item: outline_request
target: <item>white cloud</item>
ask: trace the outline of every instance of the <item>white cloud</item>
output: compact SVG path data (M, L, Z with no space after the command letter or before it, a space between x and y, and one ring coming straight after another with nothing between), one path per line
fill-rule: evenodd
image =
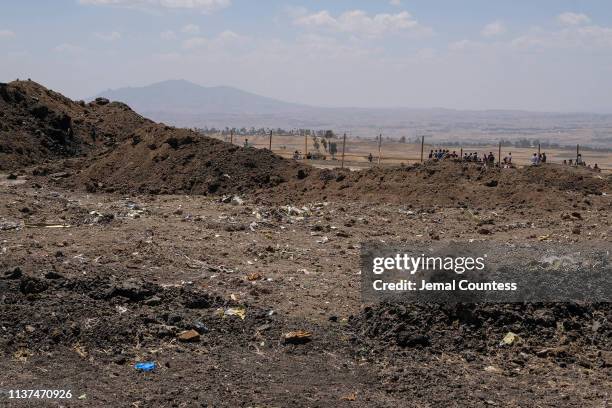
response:
M107 41L115 41L120 39L121 38L121 34L120 33L116 31L111 31L113 32L105 33L95 33L95 36L100 39Z
M565 12L557 16L557 21L562 24L568 26L573 26L577 25L586 24L590 22L590 18L586 15L581 13Z
M529 32L512 40L510 44L513 48L520 49L571 49L584 50L605 49L612 48L612 28L592 25L588 26L572 26L554 31L547 31L540 28L536 28Z
M181 31L184 33L191 34L197 34L200 32L200 28L198 25L192 24L188 24L183 27L182 27Z
M361 10L356 10L348 11L336 17L332 16L328 11L324 10L319 12L311 14L306 14L299 16L294 19L294 24L305 27L314 28L323 28L335 31L371 37L378 37L386 34L404 31L423 32L431 32L431 30L420 25L408 12L404 11L394 14L383 13L370 16L365 12Z
M151 9L191 9L198 10L207 13L231 6L231 0L78 0L80 4L87 5L124 7L128 8Z
M500 35L506 32L506 28L502 21L497 20L486 25L485 25L481 31L481 35L485 37L492 37Z
M4 29L2 30L0 30L0 39L8 39L16 37L15 33L13 31Z
M401 0L390 0L390 5L400 7L402 3L401 4Z
M237 45L245 42L249 39L230 30L227 30L222 32L215 37L211 38L201 37L194 37L184 40L181 47L186 50L191 50L200 48L213 49L221 49L233 45Z

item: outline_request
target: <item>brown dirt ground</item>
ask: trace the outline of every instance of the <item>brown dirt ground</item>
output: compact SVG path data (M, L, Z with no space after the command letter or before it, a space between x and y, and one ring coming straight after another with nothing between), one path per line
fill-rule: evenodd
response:
M0 196L2 212L2 270L10 276L16 266L24 276L0 280L2 333L2 389L35 387L68 388L87 399L70 402L70 406L373 406L604 406L609 397L611 365L611 305L487 305L452 308L412 305L361 305L358 246L368 238L389 241L484 240L501 243L537 241L543 235L556 244L610 245L610 196L587 196L575 202L580 219L542 210L537 216L504 209L422 208L411 212L406 205L350 201L309 204L306 215L288 215L286 206L259 204L249 198L244 205L234 205L206 196L86 194L59 189L37 177L40 187L4 182ZM313 341L302 345L283 344L282 334L299 329L312 331ZM526 339L528 344L507 348L496 346L510 329ZM175 335L192 327L203 331L198 343L180 343ZM134 371L133 362L154 359L161 367L149 375ZM239 305L246 306L246 319L219 315L220 311ZM490 236L479 234L479 219L489 219ZM412 344L411 337L427 334L428 345ZM578 224L583 230L578 236L572 232ZM44 228L61 223L69 228Z
M506 245L545 242L550 246L583 248L609 247L612 240L610 178L554 166L504 171L447 163L358 172L313 169L279 158L264 150L238 148L144 120L119 103L80 106L29 81L3 86L12 107L9 134L3 141L2 168L14 170L19 178L0 176L0 382L3 404L14 406L280 406L328 407L519 406L606 407L610 398L612 361L612 310L609 304L453 305L361 304L359 248L367 239L391 242L486 241L505 249ZM72 389L71 401L7 401L6 389ZM282 335L295 330L311 331L311 342L287 345ZM48 135L71 131L74 138L58 147L44 145ZM524 341L512 347L498 346L507 331L516 332ZM28 107L41 101L55 112L39 119ZM159 367L152 373L137 372L134 362L153 360ZM109 131L103 144L88 138L87 128ZM11 149L19 142L40 150L32 157ZM199 341L185 343L177 337L185 330L197 330ZM57 127L54 117L69 115L72 127ZM246 310L244 319L226 313L231 309ZM223 194L240 194L242 200L220 199ZM35 133L50 126L59 132ZM83 114L83 128L73 119Z

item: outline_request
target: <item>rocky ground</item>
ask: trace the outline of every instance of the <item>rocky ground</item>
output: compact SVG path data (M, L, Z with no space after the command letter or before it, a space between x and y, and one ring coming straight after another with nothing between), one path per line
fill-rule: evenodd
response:
M201 406L302 407L557 406L604 407L610 399L612 362L612 309L609 303L511 304L455 304L365 303L361 296L360 251L365 242L429 245L454 242L485 243L506 257L521 257L516 249L544 245L580 255L611 247L612 176L553 164L536 168L500 169L462 163L431 163L355 172L335 169L322 170L281 158L264 149L242 148L147 120L122 103L102 99L89 103L72 101L29 80L0 85L0 193L0 385L2 406L183 407ZM71 400L9 400L14 389L71 390ZM135 363L154 362L151 372L138 371Z
M609 195L582 195L567 212L467 208L463 206L429 207L356 201L264 204L248 197L210 197L187 195L122 195L60 189L51 177L32 177L3 181L0 187L1 267L0 339L2 349L0 389L27 388L72 389L74 400L46 402L49 406L517 406L605 406L610 397L612 357L611 325L612 311L609 304L575 305L361 305L359 253L361 244L369 239L391 242L477 241L484 240L505 244L544 241L560 245L610 245ZM139 361L155 361L158 367L151 373L138 372L133 365ZM512 345L499 346L507 332L516 333L522 340ZM304 330L312 335L304 340L286 334Z

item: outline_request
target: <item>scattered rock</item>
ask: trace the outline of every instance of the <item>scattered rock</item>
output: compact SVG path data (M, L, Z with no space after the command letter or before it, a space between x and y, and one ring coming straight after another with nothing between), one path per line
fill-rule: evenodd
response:
M26 276L27 277L22 277L20 284L20 291L24 294L35 294L43 292L48 288L48 284L46 282L34 277L30 277Z
M193 330L188 330L181 333L178 336L179 341L184 342L198 342L200 339L200 334L198 331L191 329Z
M2 279L19 279L23 274L20 268L18 267L14 267L14 268L4 271L2 275Z
M312 333L308 331L302 330L299 330L290 332L284 334L283 338L285 344L304 344L310 342L312 339Z
M423 335L419 334L415 335L409 332L405 331L398 334L397 338L397 342L398 346L403 347L412 347L419 346L426 347L430 345L430 339L427 335Z

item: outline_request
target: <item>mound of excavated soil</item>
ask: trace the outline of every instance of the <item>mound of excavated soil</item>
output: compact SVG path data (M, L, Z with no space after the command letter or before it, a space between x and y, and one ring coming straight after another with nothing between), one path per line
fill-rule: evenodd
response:
M129 136L135 129L151 122L132 111L127 105L117 102L109 103L105 100L98 100L88 104L73 101L32 81L15 81L8 84L0 83L0 171L12 170L28 165L41 163L46 160L74 156L90 151L93 147L103 145L111 146Z
M180 193L205 195L230 193L238 194L275 186L301 175L304 171L302 166L295 162L281 158L267 150L238 147L215 139L201 136L189 130L169 127L161 125L150 125L136 130L129 139L110 152L96 157L92 164L73 178L74 185L86 185L89 191L101 190L128 193L138 193L169 194Z
M605 303L597 304L554 303L544 304L462 304L452 305L401 303L383 303L366 307L350 321L351 325L363 341L377 343L381 346L395 348L415 347L428 348L436 352L463 352L486 351L493 353L501 347L506 346L502 341L509 331L520 337L520 346L532 349L537 353L544 349L565 348L565 356L569 358L571 346L592 347L602 349L608 349L612 346L610 318L612 313L612 305ZM581 333L591 333L586 339Z
M487 208L504 207L537 207L543 209L556 209L570 207L575 204L576 195L601 194L612 190L612 179L586 170L553 165L530 168L510 169L484 168L474 164L443 162L409 166L390 169L376 168L355 172L344 170L323 170L309 169L307 177L292 180L277 187L272 194L264 191L259 197L265 201L280 203L320 200L355 200L378 201L428 207L437 206L463 206Z

